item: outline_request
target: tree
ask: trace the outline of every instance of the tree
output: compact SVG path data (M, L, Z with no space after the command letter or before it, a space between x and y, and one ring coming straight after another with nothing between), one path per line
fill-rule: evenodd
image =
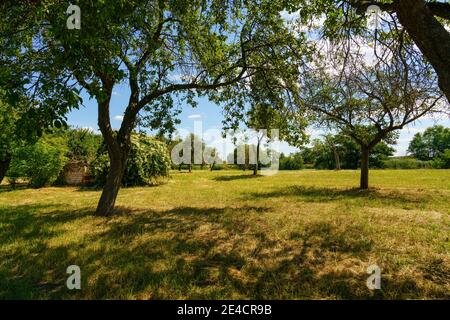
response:
M253 175L257 175L260 168L260 151L261 143L265 137L271 139L271 131L274 129L279 129L281 122L280 115L273 109L271 105L266 103L267 104L256 104L252 106L247 115L247 119L246 123L247 127L252 129L255 131L256 145L256 157L254 166L253 171Z
M426 114L441 111L448 109L448 104L443 97L436 84L436 77L425 60L418 60L410 55L410 51L402 49L394 54L388 47L385 51L381 51L384 57L383 62L373 65L369 64L359 55L346 56L347 62L341 74L328 66L317 68L315 72L301 82L298 97L301 110L308 109L318 113L316 121L329 127L336 127L344 134L351 137L360 147L361 153L361 172L360 189L368 189L369 159L370 153L376 145L382 141L392 142L396 135L395 131L401 129L408 124L413 122Z
M300 153L296 153L286 156L282 153L280 154L279 163L279 169L282 170L298 170L303 168L304 161Z
M417 133L411 141L408 148L408 152L414 157L420 160L427 161L439 156L447 150L450 149L450 129L444 127L440 125L436 125L428 128L422 133Z
M309 162L314 164L315 167L321 169L336 169L336 156L339 160L340 169L357 169L360 165L361 160L360 153L360 146L350 137L343 134L338 134L334 135L328 134L323 137L323 140L315 139L310 150L311 157ZM369 161L370 168L382 168L384 160L393 155L395 150L382 140L371 150Z
M438 84L450 103L450 54L450 33L445 29L443 21L448 24L450 21L450 4L433 1L417 0L406 0L380 1L350 0L349 3L361 12L366 12L369 5L377 5L383 10L391 13L395 13L399 21L417 46L421 51L426 59L430 62L437 74L439 79Z
M329 145L331 149L333 152L335 163L335 170L340 170L341 168L339 153L338 153L335 139L334 138L332 135L325 135L324 138L324 142L328 145Z
M32 36L18 43L11 41L10 47L17 50L10 50L1 63L8 66L8 80L12 83L11 90L20 90L46 104L51 111L57 114L63 114L80 103L79 92L84 91L97 102L99 128L107 146L111 164L109 173L96 210L97 215L107 216L112 213L131 147L130 138L140 113L148 113L148 122L155 130L168 130L173 128L175 115L174 98L184 99L193 104L195 95L238 83L258 72L264 65L251 63L265 58L280 43L290 42L278 13L281 9L278 2L263 0L247 2L210 0L206 1L195 0L191 1L177 0L94 1L82 0L77 2L82 11L81 30L66 30L66 1L52 0L1 8L7 15L5 19L9 25L22 27L25 22L31 22L24 27ZM116 133L112 130L110 120L110 106L112 94L116 87L125 84L131 90L120 129ZM21 21L30 10L33 18ZM14 84L12 75L19 79L18 84ZM14 33L22 32L19 28Z
M176 145L173 146L171 152L174 152L174 148L176 148L174 153L179 152L176 156L181 158L181 161L177 163L180 171L182 166L183 165L188 165L188 169L191 174L192 168L194 164L201 164L202 167L205 163L203 156L206 146L203 140L199 137L192 133L189 133L184 140L178 139ZM173 155L171 159L174 159ZM183 153L187 152L188 154Z
M420 51L422 58L428 60L434 69L438 77L438 85L445 94L449 102L450 100L450 49L450 33L447 29L450 25L450 4L432 0L345 0L341 1L323 0L315 0L311 1L291 1L287 2L291 11L300 10L300 22L306 23L312 20L311 16L320 17L325 17L320 33L327 39L339 44L340 48L349 51L358 44L361 36L367 39L368 35L366 26L368 7L375 5L395 22L394 32L390 32L389 42L382 32L385 27L380 27L375 34L375 40L379 45L388 44L393 48L411 42L417 46L413 49Z

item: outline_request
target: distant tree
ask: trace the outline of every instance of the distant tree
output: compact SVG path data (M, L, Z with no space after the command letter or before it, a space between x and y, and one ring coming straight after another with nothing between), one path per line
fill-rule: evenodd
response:
M203 156L206 146L205 142L199 137L192 133L191 133L184 139L179 139L175 140L171 147L171 152L178 152L177 156L182 160L177 164L180 171L183 165L187 165L189 172L192 172L193 164L199 164L203 167L205 163ZM189 154L185 156L184 152L189 152ZM199 161L201 163L195 163Z
M255 149L256 156L255 163L253 169L253 175L257 175L260 168L260 155L261 143L265 137L271 139L272 129L280 130L282 120L279 113L269 104L263 104L256 104L252 106L247 115L246 125L255 131L256 139L256 151Z
M282 153L280 156L279 161L279 169L282 170L298 170L303 169L304 165L303 159L300 153L295 153L287 156Z
M361 159L360 154L360 146L351 137L341 134L336 135L326 135L322 140L318 139L314 140L310 149L311 157L310 163L313 163L316 168L325 169L336 169L336 152L339 158L341 169L355 169L359 167ZM372 150L370 154L369 163L371 168L381 168L383 165L383 161L387 159L394 154L395 149L393 148L383 141L380 141ZM330 147L330 140L333 141L333 147Z
M420 160L425 160L423 161L431 160L436 157L438 157L447 150L450 149L450 128L447 128L440 125L436 125L428 128L422 133L416 133L414 137L411 141L408 148L408 152L414 157Z

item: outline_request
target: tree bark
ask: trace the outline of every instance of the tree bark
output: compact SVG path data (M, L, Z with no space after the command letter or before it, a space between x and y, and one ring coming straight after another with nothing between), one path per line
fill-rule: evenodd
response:
M100 216L108 216L113 213L116 200L122 182L127 160L131 146L131 132L133 128L137 113L133 104L134 99L132 98L130 104L127 108L120 129L116 134L113 130L110 123L110 117L109 106L112 93L113 82L105 78L103 82L106 98L98 102L98 124L108 151L110 162L110 166L106 182L96 209L95 215Z
M449 102L450 100L450 34L436 18L423 0L396 0L395 7L399 21L405 28L418 47L434 68L438 76L440 89L443 91Z
M126 162L128 155L123 152L125 150L121 150L120 153L110 158L110 166L106 182L103 188L101 196L96 210L95 215L100 216L108 216L112 214L114 209L116 200L119 190L121 186L126 164Z
M368 189L369 177L369 148L364 146L361 146L361 164L360 185L360 189Z
M0 161L0 185L9 168L11 160L11 155L8 154L4 160Z

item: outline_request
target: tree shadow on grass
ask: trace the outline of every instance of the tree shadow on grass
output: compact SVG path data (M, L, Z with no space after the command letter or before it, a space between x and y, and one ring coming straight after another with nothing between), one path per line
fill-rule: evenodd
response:
M218 181L231 181L240 180L255 179L264 177L263 175L257 174L259 175L247 174L243 174L239 175L234 175L218 176L214 177L213 180Z
M20 190L31 189L31 188L28 183L17 183L14 188L9 184L0 185L0 194L6 192L8 192Z
M258 199L285 197L295 197L307 202L329 202L345 200L356 200L360 199L365 201L381 201L383 205L392 206L399 206L403 208L409 207L414 208L427 205L432 199L426 195L410 194L397 191L384 191L372 188L372 189L363 190L356 188L344 189L298 186L291 186L273 191L252 193L243 195L243 198Z
M342 298L346 299L422 297L426 294L432 297L444 297L444 290L425 293L412 276L401 280L389 279L388 290L375 294L366 288L366 271L357 272L335 267L336 262L353 260L364 264L373 249L373 241L357 225L337 225L326 222L309 222L284 239L252 223L246 223L247 219L254 219L270 209L249 206L216 208L179 207L166 210L138 210L119 206L117 215L109 218L90 217L94 208L58 208L54 206L23 205L0 209L0 236L2 243L0 269L0 298L42 298L83 299L130 298L155 299L180 298L204 299L233 298L267 299L308 298ZM82 272L82 290L69 291L65 286L67 265L78 264ZM78 242L70 238L73 233L79 233ZM76 225L75 229L66 229L70 225Z

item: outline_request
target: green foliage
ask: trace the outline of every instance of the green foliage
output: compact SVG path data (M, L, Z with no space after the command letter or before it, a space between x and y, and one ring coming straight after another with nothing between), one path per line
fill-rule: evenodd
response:
M102 137L93 133L88 129L70 129L64 134L67 138L68 151L67 156L70 160L83 160L89 162L95 158L98 151L102 143Z
M340 163L340 167L343 169L356 169L359 167L361 154L360 146L351 138L342 134L338 134L334 136L326 136L324 140L315 139L312 144L312 148L304 148L301 152L307 163L313 163L315 168L320 169L336 169L336 161L334 152L336 151L338 155ZM369 156L369 164L371 168L382 168L384 160L393 155L395 150L385 142L381 141L376 145L372 149Z
M446 128L440 125L436 125L426 129L423 133L417 133L411 141L408 148L408 152L414 157L420 160L431 160L436 157L438 157L447 150L450 149L450 128Z
M169 153L166 144L151 137L141 134L132 134L131 139L131 148L124 175L122 181L123 186L127 186L148 185L158 183L158 178L168 177L171 163ZM106 151L104 144L95 160L91 164L91 171L98 185L102 185L105 183L109 167L109 157Z
M13 146L17 141L15 133L16 129L16 122L18 117L16 112L14 112L13 108L0 100L0 161L3 161L11 155L12 150Z
M396 158L384 160L382 162L382 167L386 169L429 169L435 166L433 164L431 161L423 161L408 157L399 157L401 158Z
M282 170L296 170L303 169L304 167L304 162L302 157L300 153L294 153L294 154L287 156L283 154L280 155L279 162L279 169Z
M441 169L450 169L450 149L448 149L443 152L437 157L432 161L433 165L433 167Z
M56 181L67 160L65 155L67 152L66 142L64 138L51 136L48 135L43 137L35 144L20 147L14 150L11 165L7 174L10 179L14 180L18 178L26 178L31 186L36 187L41 187L49 185Z

